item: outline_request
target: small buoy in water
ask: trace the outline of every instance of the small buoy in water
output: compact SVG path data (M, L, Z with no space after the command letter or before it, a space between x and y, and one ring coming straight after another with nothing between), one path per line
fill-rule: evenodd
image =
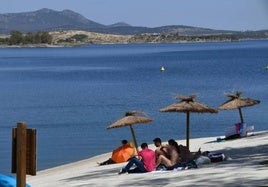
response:
M164 72L165 71L165 67L163 65L161 68L161 72Z
M266 70L268 70L268 64L266 67Z

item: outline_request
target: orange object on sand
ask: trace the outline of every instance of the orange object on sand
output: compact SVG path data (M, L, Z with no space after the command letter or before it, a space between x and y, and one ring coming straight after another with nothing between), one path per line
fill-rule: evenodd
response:
M127 145L121 146L112 152L112 160L117 163L120 163L128 161L134 154L134 146L130 143L125 144Z

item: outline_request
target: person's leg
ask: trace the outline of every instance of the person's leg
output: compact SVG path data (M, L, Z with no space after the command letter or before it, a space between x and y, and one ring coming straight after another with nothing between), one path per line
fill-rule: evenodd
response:
M127 165L123 168L122 169L120 173L118 174L126 173L124 172L129 172L131 167L135 164L137 169L133 171L146 172L146 170L144 168L143 162L136 158L137 157L132 157L134 158L131 158Z
M99 163L100 166L105 165L112 164L116 163L110 158L109 159L101 163Z
M157 159L160 155L166 156L165 157L169 158L167 152L168 151L164 148L160 149L159 148L155 150L156 156Z
M134 165L135 161L136 158L134 157L130 159L126 166L122 168L120 172L117 174L122 174L128 172L130 168Z
M127 172L130 173L143 173L148 172L143 168L135 167L134 169L131 169Z
M172 165L171 161L169 159L162 155L160 155L157 160L156 167L157 167L161 164L165 165L167 167L171 167Z

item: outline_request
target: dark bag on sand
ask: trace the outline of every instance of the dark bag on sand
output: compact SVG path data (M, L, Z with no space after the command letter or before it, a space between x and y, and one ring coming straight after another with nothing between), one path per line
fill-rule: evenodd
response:
M172 170L178 168L182 168L182 170L186 169L197 168L198 168L198 167L194 160L191 160L193 161L179 163L174 165L175 166L169 167L168 166L167 170Z
M224 140L229 140L241 138L240 134L233 134L235 135L231 135L225 138Z
M222 153L209 153L208 156L210 158L211 162L220 162L225 160L225 155Z

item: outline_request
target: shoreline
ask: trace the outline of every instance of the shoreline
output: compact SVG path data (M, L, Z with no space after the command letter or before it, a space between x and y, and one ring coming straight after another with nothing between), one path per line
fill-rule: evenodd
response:
M267 171L268 167L266 163L268 160L268 131L260 131L251 136L232 140L217 142L215 137L199 138L190 140L190 151L197 151L200 146L202 151L214 151L223 153L230 158L226 161L204 165L200 165L199 168L180 171L158 171L142 174L133 174L119 175L117 174L121 167L127 163L114 164L102 166L98 166L97 162L105 160L111 156L111 152L95 156L84 160L44 170L38 171L36 176L27 176L27 183L35 187L63 186L67 187L78 186L106 186L108 183L110 187L117 186L176 186L235 186L259 186L268 184L268 176ZM180 144L185 144L185 140L176 140ZM148 147L154 150L155 148L151 143Z
M109 43L105 42L101 43L71 43L53 44L39 44L15 45L0 45L0 49L17 48L60 48L69 47L71 48L76 47L80 47L92 45L122 45L141 44L185 44L190 43L188 44L194 43L192 44L199 43L225 43L236 42L255 41L264 41L268 40L268 38L257 39L247 38L248 39L230 40L207 40L191 41L181 40L183 41L164 42L131 42L123 43L125 42L119 43L115 43L113 42Z

